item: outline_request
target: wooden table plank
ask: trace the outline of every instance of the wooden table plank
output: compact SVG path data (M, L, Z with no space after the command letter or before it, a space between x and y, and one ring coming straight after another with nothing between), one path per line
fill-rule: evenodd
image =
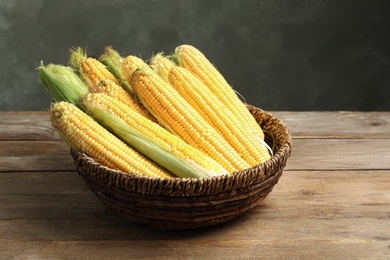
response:
M288 126L294 138L390 138L390 112L364 112L336 111L314 112L304 112L270 111Z
M88 194L88 190L73 173L54 173L51 180L47 180L42 185L40 179L46 179L49 174L20 173L20 178L10 178L8 185L14 187L15 191L10 194L3 192L0 196L0 211L9 211L5 219L1 218L0 225L0 244L8 246L0 254L1 259L16 253L6 249L19 247L24 245L32 251L22 250L22 254L38 258L66 254L83 258L91 251L100 255L110 255L123 257L128 255L150 257L156 256L155 252L161 252L161 257L190 256L195 258L207 256L208 250L211 258L220 256L236 258L233 256L277 256L281 257L322 255L338 257L359 256L363 258L373 256L383 257L390 252L390 235L388 231L390 214L390 191L389 171L367 171L333 172L324 171L315 173L290 171L284 174L272 193L260 204L237 219L216 227L176 232L161 231L125 221ZM39 188L44 184L50 184L49 192L31 188L35 186ZM3 204L9 196L13 197L11 203ZM55 201L60 196L72 198ZM30 215L31 211L35 206L34 214ZM56 209L63 214L59 214L52 209ZM0 190L6 185L1 183ZM17 193L18 188L23 192ZM62 183L67 178L66 184Z
M292 154L289 160L288 159L286 170L337 170L360 169L390 169L390 139L298 139L293 140L292 149Z
M59 137L57 133L51 126L49 120L49 116L48 112L44 111L36 112L24 111L16 112L11 111L7 112L0 112L0 140L59 140Z
M251 210L249 220L244 217L239 221L254 221L259 219L268 220L277 219L287 221L291 219L309 218L320 220L327 220L341 218L348 218L352 219L365 218L384 220L390 218L390 178L388 178L390 171L331 171L319 171L314 174L306 171L291 171L284 174L272 192L263 203ZM2 173L0 185L1 211L0 220L19 220L28 224L33 220L78 220L83 219L89 221L95 215L96 211L104 211L104 207L76 173L68 172L58 172L54 173ZM72 211L75 206L78 212L83 211L84 218ZM130 234L128 238L136 239L139 234ZM49 214L47 209L55 207L59 212L52 210ZM112 215L111 210L101 214ZM30 214L34 206L36 207L34 214ZM11 233L10 236L18 236L20 235ZM23 214L25 210L28 214ZM149 237L149 233L145 238Z
M0 147L0 172L15 171L67 171L75 169L73 161L70 155L70 150L68 145L62 140L56 141L27 141L23 142L19 141L2 141Z
M323 170L327 169L331 170L350 169L390 169L390 139L356 139L352 141L348 139L293 139L292 154L288 161L285 170ZM58 141L32 141L28 142L12 141L5 141L1 142L0 151L0 172L9 171L71 171L75 169L72 157L71 159L68 145L64 141L60 140Z
M144 240L128 241L121 240L117 241L75 241L67 243L60 242L46 243L39 242L15 244L16 243L6 243L0 246L0 250L4 249L13 249L10 252L6 251L4 259L109 259L221 259L337 259L341 260L346 259L375 259L384 260L388 259L387 250L388 252L387 242L383 241L373 244L369 241L361 240L346 239L342 241L328 241L320 239L306 239L286 240L282 238L278 241L265 239L260 241L228 240L197 241L191 242L183 240L142 241Z
M0 210L0 220L11 220L22 219L31 220L44 219L48 220L55 219L64 219L64 212L72 212L72 216L81 219L90 217L103 209L103 205L95 206L90 206L99 204L97 197L89 190L81 177L75 172L12 172L10 173L0 173L0 203L2 210ZM87 216L84 212L88 212Z

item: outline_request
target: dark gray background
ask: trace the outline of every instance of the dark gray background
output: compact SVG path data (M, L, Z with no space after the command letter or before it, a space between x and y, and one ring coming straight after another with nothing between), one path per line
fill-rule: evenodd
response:
M40 83L35 69L41 59L46 63L68 63L68 49L75 46L86 47L91 55L100 55L105 45L111 45L123 55L135 54L147 59L157 52L172 53L177 45L185 43L194 45L204 52L248 103L269 110L390 110L390 1L364 0L303 0L299 1L263 0L254 1L186 0L179 1L171 0L109 0L84 1L76 0L0 0L0 110L47 110L50 100Z

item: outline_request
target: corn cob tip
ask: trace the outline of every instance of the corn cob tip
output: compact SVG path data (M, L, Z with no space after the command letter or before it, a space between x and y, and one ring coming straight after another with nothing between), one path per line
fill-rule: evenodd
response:
M105 64L96 58L88 56L81 48L77 48L71 53L70 62L71 66L76 70L80 78L86 83L89 88L94 88L101 80L106 79L110 79L114 81L118 84L119 83L115 76L110 71Z
M153 70L146 61L134 55L130 55L126 57L125 57L122 63L121 68L122 72L128 83L132 86L132 80L133 74L137 69L148 70Z
M122 72L121 66L124 59L119 53L119 52L113 49L112 46L106 46L103 54L99 57L99 61L106 66L108 70L112 73L117 80L120 85L130 94L133 95L134 91L126 79L123 73Z
M87 57L86 53L86 49L85 51L80 47L75 47L77 48L72 48L69 50L70 56L69 60L69 64L77 70L80 70L80 67L83 60Z
M153 67L157 60L161 58L161 57L165 57L164 52L158 52L158 53L152 56L150 60L151 62L152 67Z
M104 63L108 60L110 64L111 63L116 66L120 66L121 62L123 61L123 57L121 56L117 50L113 49L113 47L111 46L106 46L105 45L103 54L99 57L99 60Z
M182 67L182 63L179 56L175 53L172 54L167 57L175 64L175 65L180 66Z
M168 76L172 68L173 68L178 65L172 59L171 55L168 56L163 54L164 53L160 52L152 57L151 60L150 65L153 70L162 77L168 81Z
M88 88L75 73L71 67L55 64L49 64L45 66L41 60L41 65L37 69L41 82L49 96L56 101L66 101L71 103L76 104L81 97L88 92Z
M188 44L184 44L177 46L175 49L175 54L179 54L181 52L186 49L197 49L193 46Z

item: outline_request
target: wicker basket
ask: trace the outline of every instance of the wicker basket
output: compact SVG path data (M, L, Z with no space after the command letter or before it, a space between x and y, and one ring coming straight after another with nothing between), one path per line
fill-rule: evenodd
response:
M105 205L132 222L145 224L159 229L170 230L185 229L216 225L233 219L256 205L270 193L281 176L291 151L291 136L287 127L273 115L258 108L248 105L249 110L261 126L265 129L265 140L274 146L275 154L270 160L255 167L229 175L220 176L203 179L165 179L144 177L132 174L126 174L102 166L89 157L82 153L71 150L76 166L77 172L83 177L90 188Z

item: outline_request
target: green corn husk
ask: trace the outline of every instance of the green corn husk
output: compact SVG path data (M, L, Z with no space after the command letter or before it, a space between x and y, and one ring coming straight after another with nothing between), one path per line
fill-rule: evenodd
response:
M76 72L79 77L83 82L88 83L89 81L84 75L82 71L81 64L85 58L87 58L86 50L85 52L81 47L76 47L78 48L73 48L69 50L70 56L69 60L69 64L74 68Z
M63 65L51 64L44 66L42 60L40 65L37 69L40 79L46 91L56 102L65 101L77 105L79 99L88 92L88 88L72 69L72 68Z
M92 102L88 102L84 99L82 106L83 106L85 111L89 114L104 127L123 141L150 159L166 169L176 176L184 178L205 178L219 175L213 171L208 170L193 162L186 161L178 157L156 142L147 136L141 133L130 126L123 120L109 112L101 108Z
M129 94L134 95L134 91L126 79L122 72L121 68L121 64L123 60L123 57L115 50L110 46L106 46L105 49L104 54L99 57L99 59L102 63L106 65L108 69L116 78L120 84Z

